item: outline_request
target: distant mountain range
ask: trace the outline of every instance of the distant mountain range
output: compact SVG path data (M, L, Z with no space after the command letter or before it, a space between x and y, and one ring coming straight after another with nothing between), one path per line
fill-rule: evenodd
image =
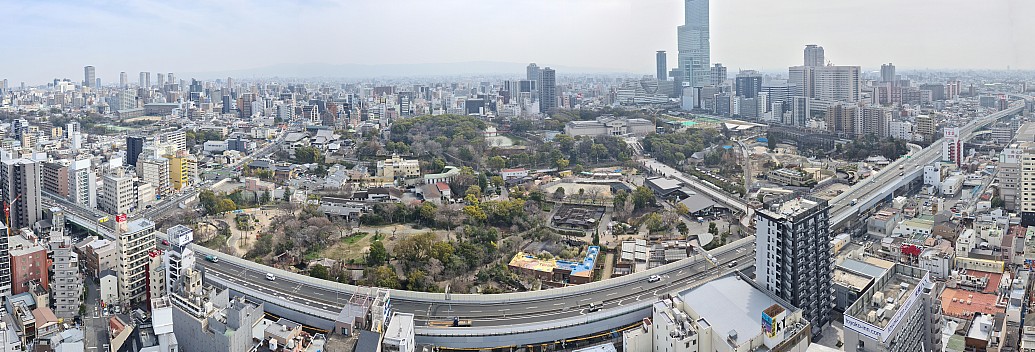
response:
M432 76L477 76L498 75L524 77L527 63L492 62L488 61L476 61L472 62L405 64L334 64L318 63L296 64L281 64L249 69L202 72L183 72L189 77L204 79L227 77L244 78L265 78L274 77L297 78L378 78ZM620 70L612 69L560 66L551 66L559 75L578 74L597 74L621 76L639 75ZM539 64L541 68L547 65Z

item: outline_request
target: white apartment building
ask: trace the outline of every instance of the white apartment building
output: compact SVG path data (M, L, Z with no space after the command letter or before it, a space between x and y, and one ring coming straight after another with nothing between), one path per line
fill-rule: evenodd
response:
M97 203L96 174L91 169L91 163L90 159L83 159L72 162L68 167L68 197L71 202L92 208L97 208Z
M1020 160L1020 180L1019 184L1020 190L1018 198L1019 206L1017 207L1021 213L1022 220L1021 226L1030 226L1035 225L1035 150L1030 149L1026 149Z
M188 246L193 240L193 232L189 227L182 225L176 225L166 230L170 243L170 248L164 252L163 260L165 272L165 292L172 292L175 285L188 268L193 268L196 260L194 252Z
M139 178L144 182L150 183L155 189L156 195L164 196L168 194L172 191L170 179L170 170L169 159L161 157L144 157L142 154L137 164L137 173Z
M916 140L913 130L913 124L907 121L890 121L888 124L888 133L889 137L896 139L908 141L912 141Z
M117 224L117 261L116 272L118 279L119 304L125 307L145 300L148 283L147 279L149 252L156 249L156 234L155 223L147 219L138 219L136 220Z
M102 177L102 191L98 201L98 205L101 210L109 214L121 214L128 213L135 209L137 205L137 193L133 178L128 176L124 176L117 174L107 174Z

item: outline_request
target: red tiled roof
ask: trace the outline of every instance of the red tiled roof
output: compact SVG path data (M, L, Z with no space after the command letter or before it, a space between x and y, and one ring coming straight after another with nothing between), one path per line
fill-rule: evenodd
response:
M987 277L988 279L987 286L981 291L984 293L996 293L999 285L1002 279L1002 273L991 273L974 270L966 270L964 273L971 276L978 277Z
M960 318L968 318L973 316L976 312L993 315L1004 310L996 307L997 295L962 290L949 288L945 288L941 297L942 308L944 315ZM953 301L954 297L956 301Z

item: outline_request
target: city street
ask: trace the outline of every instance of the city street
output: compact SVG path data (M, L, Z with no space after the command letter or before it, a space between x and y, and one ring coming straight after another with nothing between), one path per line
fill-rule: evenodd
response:
M87 351L102 351L107 350L108 343L107 328L107 316L103 315L103 310L100 306L100 297L99 286L92 277L84 277L87 295L85 302L86 308L86 312L82 318L83 319L85 338L85 344Z

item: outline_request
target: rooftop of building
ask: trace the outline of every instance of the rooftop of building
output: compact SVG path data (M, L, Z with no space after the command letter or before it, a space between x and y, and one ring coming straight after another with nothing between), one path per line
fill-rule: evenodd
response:
M651 177L646 180L646 182L652 184L659 189L666 190L674 189L678 189L682 187L682 183L675 179L664 177Z
M138 219L130 221L126 224L126 231L123 233L135 233L140 231L149 230L154 230L155 226L154 222L148 219L140 218L142 219Z
M864 290L872 280L872 277L862 275L840 268L835 268L833 271L833 283L852 288L858 291Z
M45 325L50 324L55 324L59 321L54 312L48 307L40 307L33 310L32 314L35 320L36 327L39 328Z
M838 266L840 268L850 272L871 278L876 278L881 276L889 269L859 260L848 258L841 262Z
M979 314L974 316L972 323L969 328L966 336L968 339L972 339L984 341L988 341L992 333L994 321L994 315L984 314Z
M713 331L724 334L736 331L736 342L738 346L743 345L761 333L759 318L759 313L776 306L783 310L798 310L788 303L774 296L736 275L729 275L710 281L695 288L679 293L680 299L691 309L705 319L707 324L713 327Z
M287 319L281 318L266 328L265 333L275 338L279 341L286 341L297 337L297 330L302 326L298 323Z
M958 318L969 318L975 313L979 313L991 315L1004 310L1003 308L995 307L999 297L995 294L990 294L951 288L947 288L942 291L941 300L942 310L945 315Z
M808 216L826 207L828 202L817 198L797 196L793 194L792 195L784 196L766 204L765 208L757 210L762 214L775 219L788 219L793 220L800 217Z
M22 235L9 236L9 254L12 256L21 256L41 251L45 251L45 248L33 240L27 238Z
M981 278L985 284L984 287L980 287L980 292L985 293L994 294L997 292L1003 277L1002 273L985 272L976 270L964 270L963 274L976 278Z
M411 338L407 334L413 331L414 325L414 315L407 313L394 313L387 327L384 331L384 339L392 339L399 340Z
M553 258L551 259L541 259L529 254L520 252L515 255L510 262L509 266L545 272L551 272L556 269L570 270L571 275L582 275L591 274L595 266L595 262L599 253L600 248L597 246L590 246L587 250L586 256L580 261L573 261Z
M845 314L872 325L883 330L910 299L914 291L928 289L931 283L927 271L918 268L901 265L896 265L874 281L873 285L860 295L859 299L846 310Z
M897 215L900 211L898 209L890 208L886 208L877 212L871 216L871 220L882 221L886 221L891 219Z

